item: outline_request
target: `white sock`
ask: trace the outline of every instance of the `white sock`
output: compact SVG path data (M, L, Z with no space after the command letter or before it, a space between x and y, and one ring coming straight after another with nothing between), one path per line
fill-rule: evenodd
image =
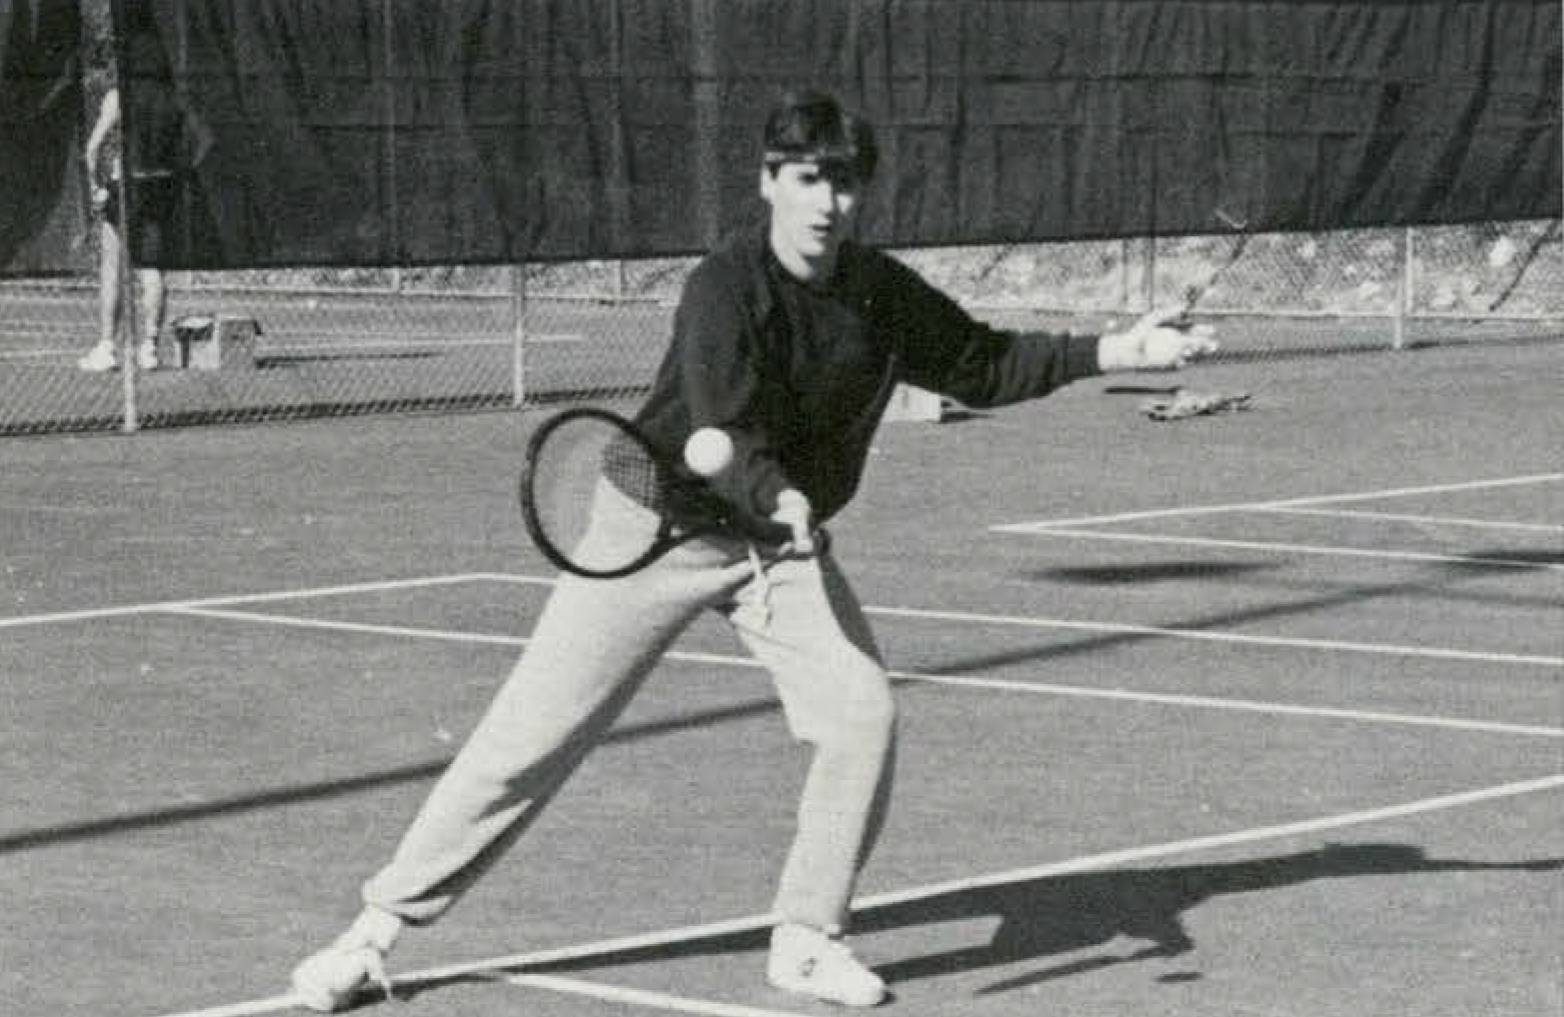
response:
M389 952L394 945L402 930L404 923L400 917L392 913L373 906L366 906L353 923L343 938L370 945L383 953Z

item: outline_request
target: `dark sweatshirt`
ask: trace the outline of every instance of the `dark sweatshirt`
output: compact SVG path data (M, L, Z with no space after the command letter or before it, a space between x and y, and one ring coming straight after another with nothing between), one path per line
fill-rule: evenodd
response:
M836 273L828 280L807 284L788 273L770 250L767 225L733 234L697 265L685 284L669 348L636 423L661 452L677 461L687 437L701 426L721 427L734 438L734 464L711 481L739 530L768 541L785 540L789 531L769 521L778 493L791 486L808 497L817 523L826 521L849 502L861 479L871 440L898 382L938 392L970 407L993 407L1041 396L1075 379L1097 373L1097 338L997 330L977 320L893 257L848 241L840 248Z

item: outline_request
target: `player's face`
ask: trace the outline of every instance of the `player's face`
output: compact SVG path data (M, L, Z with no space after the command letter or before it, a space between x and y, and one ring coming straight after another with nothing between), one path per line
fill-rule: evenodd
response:
M761 171L761 194L771 207L770 243L782 264L797 274L811 276L819 270L830 266L841 243L850 233L859 204L860 183L848 167L807 161L784 163L774 169L768 167Z

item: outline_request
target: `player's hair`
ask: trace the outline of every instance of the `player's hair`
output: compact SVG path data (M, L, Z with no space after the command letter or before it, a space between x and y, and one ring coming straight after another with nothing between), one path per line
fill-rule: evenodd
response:
M773 172L784 163L806 161L843 167L858 181L866 182L872 178L879 157L872 127L866 120L845 110L833 96L816 90L800 90L786 93L768 116L764 134L764 164Z

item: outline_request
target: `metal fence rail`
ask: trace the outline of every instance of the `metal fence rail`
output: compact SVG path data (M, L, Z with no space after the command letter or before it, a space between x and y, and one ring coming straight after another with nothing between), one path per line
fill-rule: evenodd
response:
M549 265L345 270L306 268L249 272L167 274L169 299L158 370L94 373L78 369L77 360L98 337L96 282L90 278L0 281L0 435L107 430L374 413L508 408L625 395L645 387L662 353L680 286L692 262L676 260ZM1390 348L1435 342L1564 337L1564 249L1558 220L1533 222L1300 234L1182 237L898 252L902 258L978 314L1004 324L1095 328L1154 306L1194 301L1195 314L1244 316L1244 326L1224 330L1224 348L1256 356L1324 348ZM1267 327L1303 319L1319 327Z

